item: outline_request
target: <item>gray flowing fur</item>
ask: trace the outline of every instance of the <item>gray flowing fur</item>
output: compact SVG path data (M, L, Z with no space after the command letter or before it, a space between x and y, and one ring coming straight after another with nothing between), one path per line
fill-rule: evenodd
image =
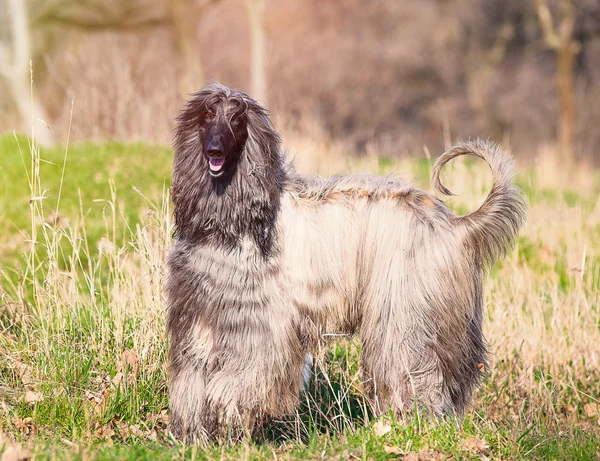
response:
M246 94L214 84L193 95L178 117L174 143L175 154L172 193L175 208L176 241L168 259L168 315L171 430L178 439L191 443L228 436L234 439L249 434L266 419L294 412L303 384L304 357L315 348L324 332L359 334L362 342L362 371L380 412L390 408L400 417L417 405L437 415L463 413L486 365L486 347L482 332L483 280L486 270L510 248L526 218L526 205L521 191L512 184L513 160L495 144L479 140L462 143L442 154L433 168L433 184L440 193L451 194L439 181L440 170L450 159L469 154L487 161L495 178L490 194L478 210L464 217L455 216L440 199L392 177L357 175L316 178L298 175L280 152L280 139L263 108ZM230 119L243 118L247 132L232 178L220 181L209 176L198 124L200 113L208 107L219 107Z

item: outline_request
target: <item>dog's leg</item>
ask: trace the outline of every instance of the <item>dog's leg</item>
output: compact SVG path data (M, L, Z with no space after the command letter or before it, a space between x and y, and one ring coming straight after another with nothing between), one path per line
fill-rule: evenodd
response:
M199 320L196 325L172 332L169 353L170 395L170 430L177 439L190 444L207 440L209 435L207 430L208 426L205 416L206 385L209 374L208 369L214 366L216 358L212 329Z
M170 397L170 431L176 439L186 443L196 443L208 440L208 434L204 426L206 425L203 416L205 388L205 373L192 367L184 369L174 377L171 384Z
M228 437L234 440L251 434L266 418L288 414L295 409L303 383L303 368L304 360L295 315L285 304L266 303L245 308L234 306L235 314L224 312L219 321L216 348L219 366L206 382L206 399L203 418L213 425L209 430L211 437Z
M391 408L397 415L402 417L415 408L427 409L436 414L443 414L448 408L450 403L444 394L443 378L435 348L435 343L430 336L416 325L407 325L382 316L378 321L367 321L362 333L362 364L368 386L375 398L375 411L384 412ZM390 305L387 309L393 309Z
M391 407L394 412L401 416L415 409L422 409L435 415L454 414L460 415L471 398L472 390L479 381L481 367L485 365L485 348L481 332L481 310L469 296L458 296L449 289L450 294L437 293L424 287L415 280L411 280L410 285L402 283L400 288L412 291L412 295L394 296L393 292L376 299L385 301L370 308L362 327L362 365L380 411L385 412ZM461 302L476 305L467 308Z

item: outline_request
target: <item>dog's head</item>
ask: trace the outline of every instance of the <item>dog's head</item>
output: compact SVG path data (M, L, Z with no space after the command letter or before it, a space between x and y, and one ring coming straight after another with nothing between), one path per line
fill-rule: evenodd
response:
M272 250L273 224L277 212L278 202L285 179L284 161L280 151L280 137L274 129L264 109L245 93L231 90L221 85L213 84L195 93L183 108L176 122L174 142L175 153L172 189L177 238L204 238L233 249L244 233L253 235L257 243L266 255Z
M241 164L246 166L250 174L256 169L268 169L275 164L279 165L279 137L273 128L265 110L258 103L243 92L233 90L218 84L213 84L194 94L184 107L177 120L175 139L176 167L178 160L185 161L188 165L198 167L215 182L230 181L232 177L239 169Z

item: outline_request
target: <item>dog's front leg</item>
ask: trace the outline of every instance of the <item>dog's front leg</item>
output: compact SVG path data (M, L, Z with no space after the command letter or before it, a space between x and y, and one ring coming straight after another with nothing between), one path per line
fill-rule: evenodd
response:
M246 305L236 305L232 310L223 312L217 323L218 332L215 347L219 367L206 381L203 415L211 436L235 440L250 434L268 417L281 416L293 412L303 385L304 358L300 341L298 325L294 311L281 302L275 302L269 298L262 298L263 302Z
M172 335L171 341L169 371L171 380L170 385L170 430L177 439L187 443L194 443L206 441L210 438L210 428L212 424L206 419L206 384L210 375L209 370L216 358L211 330L198 325L185 335Z

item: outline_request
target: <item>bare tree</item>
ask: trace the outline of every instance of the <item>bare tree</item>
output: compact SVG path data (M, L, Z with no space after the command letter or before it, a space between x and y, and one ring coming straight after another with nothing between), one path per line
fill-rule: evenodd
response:
M546 45L556 53L557 57L557 89L560 109L559 139L562 153L567 159L572 160L574 155L573 148L575 115L573 82L574 78L574 65L576 56L580 49L578 42L574 39L574 33L576 13L576 8L573 0L559 0L559 20L556 26L546 0L536 0L537 12Z
M7 79L11 94L23 123L27 126L31 121L48 120L43 104L35 95L31 81L30 62L37 69L37 63L47 49L33 49L33 33L40 34L50 26L57 25L89 32L113 30L122 33L135 33L153 29L157 27L167 27L172 30L177 58L177 69L179 93L182 97L202 85L204 78L201 60L198 52L196 30L199 21L209 5L216 3L219 0L164 0L160 1L142 0L8 0L8 21L11 31L11 38L6 46L0 43L0 75ZM35 135L39 143L48 144L53 143L53 135L44 122L43 128L36 129Z
M177 56L178 89L182 98L203 84L204 78L203 68L197 45L197 25L209 6L219 0L165 0L161 1L137 0L108 1L96 0L81 2L73 0L46 0L38 19L39 24L57 23L69 27L78 28L85 31L106 30L115 30L121 32L136 32L163 26L171 28L173 34Z
M44 106L38 99L34 91L33 84L32 49L27 3L23 0L8 0L8 18L11 31L10 46L0 45L0 74L6 78L15 104L24 126L31 126L31 135L41 144L47 145L53 143L53 134L47 126L46 121L48 120ZM42 124L36 123L42 120Z
M200 19L211 4L216 3L216 0L199 0L195 1L183 0L172 0L168 1L169 9L169 16L175 40L176 47L178 54L179 93L184 99L187 94L201 86L204 82L204 75L202 63L198 52L197 41L197 26Z
M264 22L264 15L265 5L264 0L246 0L246 7L248 15L251 39L251 86L252 96L263 104L267 104L266 73L266 69L265 52L266 46Z

